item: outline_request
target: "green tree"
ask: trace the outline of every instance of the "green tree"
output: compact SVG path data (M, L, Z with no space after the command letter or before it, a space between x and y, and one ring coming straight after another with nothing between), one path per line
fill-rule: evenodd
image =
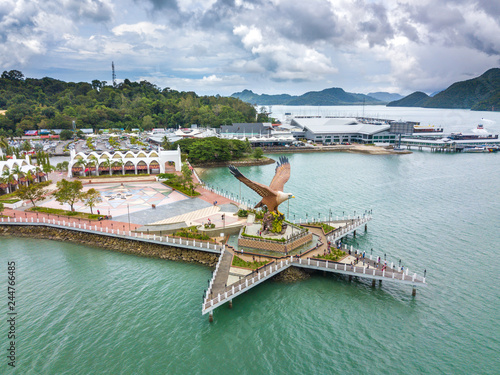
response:
M64 140L68 140L72 138L73 136L73 132L71 130L65 129L61 131L60 135L60 139L64 141Z
M170 150L172 149L172 145L168 138L169 137L164 136L162 140L162 142L161 146L162 146L164 150Z
M29 140L25 140L22 145L21 147L21 151L22 150L27 152L31 150L32 148L31 144Z
M255 159L259 159L263 157L263 152L262 148L258 147L256 148L255 148L253 152L253 156Z
M102 202L102 198L100 192L92 188L88 190L88 191L81 194L81 199L84 203L84 204L90 208L92 215L93 213L93 207L95 207L98 203Z
M80 200L81 200L81 191L83 188L82 182L78 180L72 181L68 181L64 179L57 183L57 190L52 194L58 202L62 205L66 203L70 205L71 211L74 211L74 204Z
M55 168L59 171L66 171L68 170L69 162L67 161L63 161L65 162L58 163Z
M36 202L42 199L46 193L46 191L41 184L29 184L31 185L21 186L16 190L16 195L22 200L30 200L33 206L36 207Z
M190 182L192 182L192 177L193 173L190 167L187 163L184 163L181 168L182 177L181 179L181 183L186 190Z
M4 204L0 202L0 216L1 216L4 209Z

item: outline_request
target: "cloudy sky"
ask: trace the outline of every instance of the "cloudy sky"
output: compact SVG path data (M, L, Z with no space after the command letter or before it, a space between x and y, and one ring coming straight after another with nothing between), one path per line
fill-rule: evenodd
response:
M20 69L27 77L51 77L67 81L111 80L111 62L114 61L118 80L147 80L160 86L203 94L227 95L246 88L258 93L285 93L296 94L332 87L341 87L350 92L386 91L407 94L419 90L429 93L448 87L453 82L474 77L493 67L500 67L500 0L172 0L0 0L0 70Z

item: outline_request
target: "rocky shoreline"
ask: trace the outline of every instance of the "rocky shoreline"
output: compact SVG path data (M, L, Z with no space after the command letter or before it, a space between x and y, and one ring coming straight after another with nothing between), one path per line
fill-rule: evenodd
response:
M2 225L0 228L0 237L5 236L9 236L33 238L38 238L68 242L102 248L108 250L129 254L146 257L201 264L214 268L218 260L218 255L195 250L185 249L162 245L95 234L63 229L38 226L26 226Z
M285 270L281 272L277 275L271 279L277 282L291 283L308 279L310 278L310 272L307 270L300 268L294 267L290 267Z
M218 259L218 255L216 254L144 242L119 238L64 229L39 226L2 225L0 228L0 237L13 237L45 239L72 243L101 248L107 250L144 257L169 260L190 263L195 263L212 267L216 266ZM310 271L294 267L290 267L271 279L277 282L291 283L304 280L310 278Z

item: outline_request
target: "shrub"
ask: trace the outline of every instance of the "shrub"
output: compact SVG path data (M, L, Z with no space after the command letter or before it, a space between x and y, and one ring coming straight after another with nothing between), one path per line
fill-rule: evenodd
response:
M253 270L254 270L263 266L270 262L268 261L257 261L249 262L242 259L237 256L234 256L233 259L232 265L235 266L245 268L249 268Z

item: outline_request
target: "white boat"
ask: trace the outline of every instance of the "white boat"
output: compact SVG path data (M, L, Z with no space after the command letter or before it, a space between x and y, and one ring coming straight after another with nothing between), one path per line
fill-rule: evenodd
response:
M488 152L488 150L483 146L476 146L474 147L468 147L464 148L463 152L470 153L477 153Z

